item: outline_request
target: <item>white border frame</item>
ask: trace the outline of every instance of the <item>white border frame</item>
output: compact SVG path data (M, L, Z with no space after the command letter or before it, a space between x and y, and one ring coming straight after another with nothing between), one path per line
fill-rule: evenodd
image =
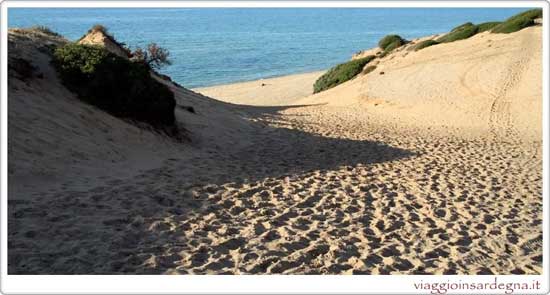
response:
M72 2L68 1L13 1L1 2L0 28L1 32L1 67L0 71L1 119L1 153L0 157L1 171L0 187L1 199L1 270L0 291L7 294L133 294L211 294L215 293L238 294L296 294L408 294L429 293L429 290L415 290L412 282L453 282L490 283L496 279L500 282L530 282L535 279L541 282L542 288L524 294L544 294L550 292L548 272L550 266L548 257L549 245L549 172L548 168L549 154L549 57L549 3L545 1L441 1L437 2L427 1L274 1L186 1L179 2L163 1L134 2L114 1L107 2L99 1ZM456 7L539 7L543 9L543 151L543 275L453 276L425 275L397 276L352 276L284 275L206 276L122 275L113 276L93 275L55 276L49 275L7 275L7 95L7 9L13 7L142 7L160 7L164 8L181 7L203 8L210 7L261 7L265 8L284 7L352 7L356 8L369 7L432 7L437 8ZM495 294L494 290L450 291L446 294ZM502 290L497 294L505 294Z

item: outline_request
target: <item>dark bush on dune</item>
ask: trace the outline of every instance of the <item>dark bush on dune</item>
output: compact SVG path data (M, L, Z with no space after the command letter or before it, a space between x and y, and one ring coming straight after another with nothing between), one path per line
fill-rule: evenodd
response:
M449 32L451 33L456 32L466 29L470 27L475 26L473 23L469 22L468 22L466 23L465 23L454 28Z
M493 33L510 33L515 32L527 27L534 25L534 19L542 18L542 9L533 9L517 14L509 18L505 21L494 27L491 31Z
M384 37L378 42L379 47L384 50L380 53L380 57L383 57L395 49L407 43L407 41L398 35L388 35Z
M425 40L420 42L415 45L414 44L413 50L416 51L420 50L427 47L439 44L440 43L432 39L429 40Z
M534 9L528 10L521 13L519 13L507 19L506 21L511 21L518 18L524 18L522 17L528 18L533 20L538 18L542 18L543 16L543 12L541 8L536 8Z
M329 89L349 80L353 78L360 73L365 65L369 62L376 58L375 56L371 55L366 57L358 59L353 60L336 66L332 68L323 75L315 82L314 87L314 93L316 93Z
M381 49L386 50L391 44L396 43L401 45L405 44L405 40L398 35L388 35L384 37L378 42L378 45Z
M148 123L156 127L170 126L175 123L174 109L176 105L174 95L169 88L152 78L148 67L144 63L133 62L106 51L103 47L70 43L55 50L53 61L60 76L66 87L77 94L81 99L106 111L116 116Z
M486 22L477 25L478 31L478 33L484 32L492 29L496 26L501 24L503 22Z
M436 40L439 43L443 43L454 42L454 41L466 39L478 33L478 27L471 23L469 22L456 27L447 34L443 36Z
M506 21L493 28L491 32L494 33L510 33L515 32L527 27L534 25L534 21L532 19L525 17L519 17L509 21Z

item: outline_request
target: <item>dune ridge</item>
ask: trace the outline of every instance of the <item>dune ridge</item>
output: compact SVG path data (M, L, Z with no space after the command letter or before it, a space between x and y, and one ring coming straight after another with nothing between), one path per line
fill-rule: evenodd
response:
M10 57L29 59L43 76L24 81L11 74L9 82L9 274L112 274L125 273L154 274L542 274L542 248L541 27L532 27L507 35L483 33L467 39L414 52L401 48L379 60L376 70L318 94L310 95L317 73L194 90L189 90L163 79L177 99L176 120L188 130L190 143L177 144L162 136L137 127L80 102L60 84L40 47L53 41L48 35L10 32ZM194 114L185 110L192 105Z

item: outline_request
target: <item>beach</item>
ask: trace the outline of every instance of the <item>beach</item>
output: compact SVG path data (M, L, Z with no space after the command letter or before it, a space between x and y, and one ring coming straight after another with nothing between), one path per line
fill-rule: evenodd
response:
M414 39L373 63L377 68L327 90L313 95L313 84L325 71L320 71L189 90L173 82L153 76L173 92L176 101L175 116L188 140L182 143L139 128L80 101L60 81L40 47L53 39L40 33L10 32L11 55L33 61L42 76L29 82L10 75L9 274L443 274L542 274L542 26L532 26L510 34L480 33L470 38L414 51L411 46L423 39Z
M314 72L276 77L244 82L192 89L194 91L210 97L215 97L220 100L231 103L238 104L263 106L282 106L295 103L297 100L308 96L312 94L313 84L325 71Z
M340 261L346 265L338 271L351 273L358 269L378 274L413 270L442 274L461 273L496 274L510 268L513 273L523 273L537 256L525 255L532 244L541 243L540 226L531 227L540 216L541 144L541 106L539 81L528 75L541 72L540 47L533 47L540 33L536 28L520 32L515 37L481 34L461 43L416 53L404 49L391 59L380 61L375 71L355 79L346 85L312 96L312 85L319 73L312 73L308 84L291 76L195 90L203 94L233 103L263 105L261 100L250 101L249 97L264 99L264 106L272 105L277 97L296 106L282 107L275 118L266 119L267 124L333 139L336 144L302 143L292 142L284 149L272 135L265 142L274 150L296 151L300 156L295 160L307 162L315 153L327 156L312 160L330 162L344 156L350 160L336 171L317 169L304 175L300 179L292 178L285 184L283 179L268 185L259 185L258 189L269 191L275 186L293 196L321 191L326 193L295 200L285 200L282 208L294 208L282 212L284 228L272 249L285 248L289 238L306 253L309 246L315 245L309 233L299 238L294 237L301 227L310 232L333 232L323 238L328 261ZM352 247L358 253L375 253L359 259L346 260L349 245L363 245L363 249ZM502 220L507 216L527 216L526 212L538 207L535 214L521 221ZM370 165L353 165L353 158L371 161ZM496 84L508 87L495 91L489 87ZM369 264L381 263L385 265L371 270ZM369 144L383 144L373 151ZM331 216L324 215L332 208L337 208ZM294 93L310 93L300 99ZM285 93L290 93L294 101L286 100ZM508 241L514 243L516 250L507 246ZM335 269L336 265L325 265L326 269ZM255 214L252 209L248 218L254 218ZM271 202L279 204L280 200L271 198ZM461 272L453 272L459 264ZM352 142L367 142L364 146ZM373 212L368 218L363 212ZM373 243L370 237L377 237Z

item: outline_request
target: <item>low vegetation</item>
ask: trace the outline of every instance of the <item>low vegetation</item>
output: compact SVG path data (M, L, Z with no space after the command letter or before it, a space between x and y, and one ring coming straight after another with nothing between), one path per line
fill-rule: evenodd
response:
M397 48L407 43L407 41L398 35L388 35L384 37L378 42L378 46L383 50L379 57L381 57L385 56L392 51Z
M38 26L33 26L29 29L40 32L44 34L56 37L64 37L62 36L56 32L45 26L37 25Z
M332 68L323 75L315 82L314 87L314 94L334 87L353 78L361 72L366 64L375 59L375 56L371 55L366 57L358 59L353 60L336 66Z
M519 13L507 19L506 21L511 21L517 18L524 18L522 17L528 18L532 20L540 18L544 17L543 16L543 12L542 8L534 8L536 9L531 9L521 13Z
M470 22L465 23L452 29L449 33L436 40L430 40L421 42L414 47L415 52L416 51L426 47L435 45L439 43L446 43L469 38L481 32L490 31L493 33L509 33L518 31L526 27L534 25L534 19L542 17L542 9L532 9L513 16L502 22L485 22L476 25Z
M534 25L534 20L538 18L542 18L542 9L538 8L536 9L532 9L515 15L509 18L503 22L496 26L490 31L493 33L510 33L515 32L527 27Z
M484 32L492 29L496 26L502 23L503 22L486 22L477 25L478 29L478 33Z
M388 35L384 37L378 42L378 46L382 49L384 50L393 43L399 43L404 44L405 42L404 43L405 40L398 35Z
M454 28L450 31L450 33L454 33L471 27L476 26L472 23L470 22L466 22L468 23L465 23Z
M438 43L443 43L454 42L454 41L466 39L478 33L478 27L471 23L469 22L456 27L447 34L441 37L436 40Z
M522 29L533 25L534 21L533 20L526 17L521 17L517 18L512 19L514 20L504 22L501 24L492 29L491 33L510 33L518 31Z
M72 90L83 100L116 116L148 123L156 127L166 127L173 126L175 122L174 109L176 105L174 95L169 88L151 77L149 68L146 64L125 59L107 51L103 47L70 43L55 50L53 61L61 79L68 89Z
M439 44L440 43L435 40L431 39L429 40L425 40L418 43L414 45L412 49L415 51L421 50L421 49L435 45Z

